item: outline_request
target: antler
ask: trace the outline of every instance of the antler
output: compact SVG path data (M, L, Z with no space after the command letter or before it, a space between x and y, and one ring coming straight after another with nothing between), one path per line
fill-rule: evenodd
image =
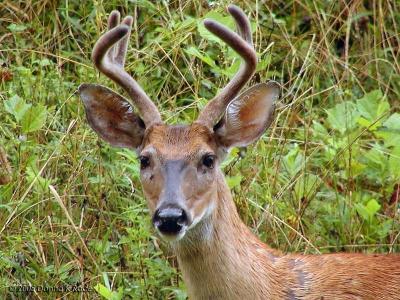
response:
M110 15L108 21L108 30L104 35L99 38L94 47L92 53L92 59L95 65L98 70L124 88L129 95L140 114L145 125L148 126L153 123L161 122L161 117L155 105L145 93L135 80L125 71L124 66L127 50L128 43L131 31L133 20L131 16L125 17L120 25L120 15L118 11L113 11Z
M232 15L236 22L238 34L221 24L213 20L207 19L203 22L206 28L225 42L239 54L243 59L243 61L238 72L220 93L211 100L200 114L197 121L211 128L219 121L227 106L239 92L252 76L255 71L257 63L257 56L252 44L252 39L250 25L248 18L240 8L234 5L228 5L228 12Z

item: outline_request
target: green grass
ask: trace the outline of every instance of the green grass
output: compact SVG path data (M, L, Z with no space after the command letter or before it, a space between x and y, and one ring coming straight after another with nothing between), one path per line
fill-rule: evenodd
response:
M12 182L0 187L0 299L51 299L64 294L60 292L18 293L9 288L22 285L58 287L84 284L93 290L89 293L68 293L68 299L122 299L185 299L185 289L174 258L153 232L138 178L138 166L133 152L109 147L96 136L86 123L83 108L75 92L81 82L99 82L121 92L119 88L95 71L90 61L90 53L94 43L104 30L108 13L114 9L136 17L126 66L156 103L164 119L170 124L193 121L202 107L229 80L238 66L235 54L220 42L207 36L199 23L208 14L229 23L225 8L229 2L175 1L166 2L136 1L35 1L2 1L0 7L0 143L7 152L12 171ZM260 66L251 83L274 79L283 84L283 91L273 123L260 142L244 151L234 151L223 166L242 219L268 244L283 251L310 253L346 251L351 252L400 252L399 196L400 192L400 7L397 1L332 2L322 1L238 1L238 5L251 15L256 49L259 54Z

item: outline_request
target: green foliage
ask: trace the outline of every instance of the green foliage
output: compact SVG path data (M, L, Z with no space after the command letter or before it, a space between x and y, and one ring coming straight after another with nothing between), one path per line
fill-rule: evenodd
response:
M31 104L27 104L24 100L17 95L14 95L14 96L4 102L5 108L5 110L14 116L17 122L20 122L31 106Z
M390 106L386 99L383 96L381 90L375 90L365 95L362 99L357 100L357 109L361 117L358 119L358 123L363 126L368 128L372 131L376 130L377 127L381 126L381 118L387 113L390 108Z
M121 288L118 289L118 292L116 292L109 289L111 288L106 287L100 283L98 283L95 287L95 289L100 295L106 299L111 300L118 300L122 299L123 293L123 289Z
M355 206L358 213L365 221L370 222L372 221L375 216L375 215L379 210L381 207L381 205L374 199L372 199L368 201L366 205L359 203L358 202Z
M327 110L327 116L328 114L327 120L331 128L337 130L343 135L347 130L351 130L355 128L360 117L360 113L357 109L356 104L350 101L347 101L342 103L337 104L336 106L332 108Z
M47 110L45 106L39 104L36 106L34 106L29 109L24 115L21 121L22 131L23 133L27 133L39 130L43 127L46 121L47 114Z
M382 138L384 141L385 146L390 147L398 145L400 145L400 114L398 113L394 113L384 122L383 123L383 127L379 128L376 133L375 133L378 138Z
M203 19L212 18L234 29L233 19L225 12L226 2L102 1L87 2L81 1L52 2L46 1L7 1L0 6L3 21L0 25L0 143L7 153L13 170L13 182L0 187L0 299L25 299L28 295L10 291L9 287L17 285L58 286L84 285L92 289L87 298L120 299L187 299L185 288L174 257L151 229L150 218L139 180L139 166L135 153L129 150L112 148L98 138L87 125L82 105L74 93L81 82L98 82L123 93L119 88L93 69L90 52L96 40L105 29L107 15L113 8L138 17L130 41L126 67L155 102L168 124L192 122L202 107L234 76L241 62L237 54L204 28ZM399 251L400 127L400 74L396 41L398 30L399 13L389 2L354 5L354 14L344 15L341 2L286 2L241 2L237 3L251 17L254 43L260 63L251 84L273 79L282 82L283 94L277 105L275 120L259 142L246 150L233 149L221 166L242 218L265 242L281 250L308 253L344 251L380 252ZM58 292L38 293L43 300L65 296ZM50 190L50 185L56 190L65 206L66 212ZM82 299L81 293L70 293L71 299Z
M209 41L215 42L219 44L221 46L226 48L226 44L220 39L207 30L204 25L203 22L204 19L212 19L217 21L229 28L234 30L235 25L233 19L225 14L222 14L216 11L210 11L205 15L203 19L200 19L197 23L198 31L201 37Z
M107 273L103 273L103 278L106 285L106 286L100 283L99 283L95 286L95 290L103 297L108 300L119 300L123 299L123 289L122 287L118 288L118 291L112 291Z

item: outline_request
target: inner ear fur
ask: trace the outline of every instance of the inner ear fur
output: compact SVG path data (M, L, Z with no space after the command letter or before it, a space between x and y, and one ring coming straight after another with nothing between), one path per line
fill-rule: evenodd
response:
M128 100L105 86L94 84L82 84L78 89L79 94L84 106L88 122L92 129L104 140L114 146L135 149L141 145L145 130L145 126L141 118L134 112L132 107Z
M269 81L271 82L258 84L251 87L231 101L226 110L224 115L218 124L214 128L219 145L225 148L238 147L242 147L246 146L260 138L260 137L272 122L275 105L274 103L279 96L280 88L279 84L273 81Z

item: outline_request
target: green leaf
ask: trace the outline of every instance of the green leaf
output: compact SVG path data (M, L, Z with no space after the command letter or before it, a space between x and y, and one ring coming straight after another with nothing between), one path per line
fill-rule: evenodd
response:
M12 32L21 32L27 29L27 26L20 24L16 24L14 23L10 25L6 28L8 29Z
M354 205L356 206L355 207L357 212L363 219L367 221L369 220L369 216L367 211L364 205L359 203L358 203Z
M74 267L74 265L69 263L68 263L61 265L56 273L58 277L62 280L66 280L69 276L70 278L70 274Z
M389 163L387 152L389 151L385 147L377 143L375 143L370 145L371 149L367 151L362 151L359 160L366 166L362 172L365 177L372 182L376 184L384 184L390 178L389 170L388 161Z
M257 66L256 70L257 72L266 70L269 65L270 65L272 57L272 55L268 53L269 54L267 54L260 58L258 63Z
M187 54L192 55L198 58L205 63L215 69L220 69L215 63L213 59L206 54L203 54L195 47L192 46L187 49L184 49L184 50Z
M204 18L203 20L198 21L197 26L197 28L201 37L207 40L218 43L221 45L226 46L226 44L220 39L212 33L205 28L204 23L204 19L211 19L216 20L223 25L233 30L234 28L234 22L232 18L228 16L225 16L216 11L212 11L208 13L207 13Z
M372 200L369 200L366 206L366 210L371 218L379 211L381 206L375 199L370 199Z
M94 288L100 295L107 299L112 299L112 295L113 295L112 291L111 291L106 287L100 283L98 283Z
M46 121L47 115L47 110L45 106L41 104L39 104L35 106L30 108L24 115L21 122L22 127L22 131L25 133L36 131L42 128L44 125Z
M376 144L374 144L369 151L367 151L364 155L364 156L368 161L369 162L374 163L380 166L384 166L386 163L386 158L385 154L380 147Z
M318 190L322 182L319 176L313 175L315 174L309 174L305 173L300 176L296 182L294 189L294 193L297 200L299 200L303 198L312 198Z
M384 139L385 146L388 147L399 145L400 145L400 114L398 113L394 113L382 124L383 126L377 131L375 133L376 136Z
M232 189L238 186L240 186L241 181L243 177L240 175L236 175L234 176L230 176L226 178L227 182L228 185L230 189Z
M374 90L369 93L365 94L361 99L357 100L357 109L363 118L362 120L361 118L359 124L365 127L368 127L373 126L369 129L373 131L382 124L382 120L376 121L391 108L387 100L384 96L380 90Z
M103 273L103 278L105 282L106 286L100 283L99 283L94 287L95 289L100 295L109 300L121 300L123 296L123 291L122 287L118 288L118 291L112 291L109 282L108 277L106 273Z
M187 27L196 26L196 19L190 16L186 16L185 20L181 22L176 22L176 23L174 27L175 29L184 30L186 28L187 30Z
M288 173L290 177L294 177L304 166L304 161L305 159L303 153L302 154L299 150L297 143L294 148L289 151L287 155L284 156L283 160L283 164L284 170Z
M44 59L42 59L38 61L39 65L42 67L48 66L53 64L52 61L46 58Z
M31 183L35 180L35 187L39 192L43 192L48 191L49 185L51 184L51 180L39 175L38 176L39 170L33 165L26 167L26 176L27 180Z
M27 104L24 99L23 99L17 95L15 95L10 98L4 102L5 108L5 110L14 116L17 122L20 122L23 117L27 111L28 111L31 106L31 104Z
M361 114L357 111L356 106L353 102L348 101L344 102L338 104L333 108L326 110L327 116L328 114L327 120L331 128L337 130L342 134L349 130L353 129L357 125L357 121Z
M400 145L397 145L392 151L390 154L388 163L389 171L392 176L395 180L400 178Z
M326 128L320 123L314 120L313 119L312 124L313 122L312 127L313 134L316 139L321 139L326 140L328 137L329 139L329 134Z
M383 127L384 126L389 129L396 130L396 133L400 134L400 114L398 113L394 113L383 123Z
M381 206L375 199L372 199L368 201L366 205L364 205L360 203L358 203L355 205L357 212L365 221L370 222L371 222L376 213L380 210Z

